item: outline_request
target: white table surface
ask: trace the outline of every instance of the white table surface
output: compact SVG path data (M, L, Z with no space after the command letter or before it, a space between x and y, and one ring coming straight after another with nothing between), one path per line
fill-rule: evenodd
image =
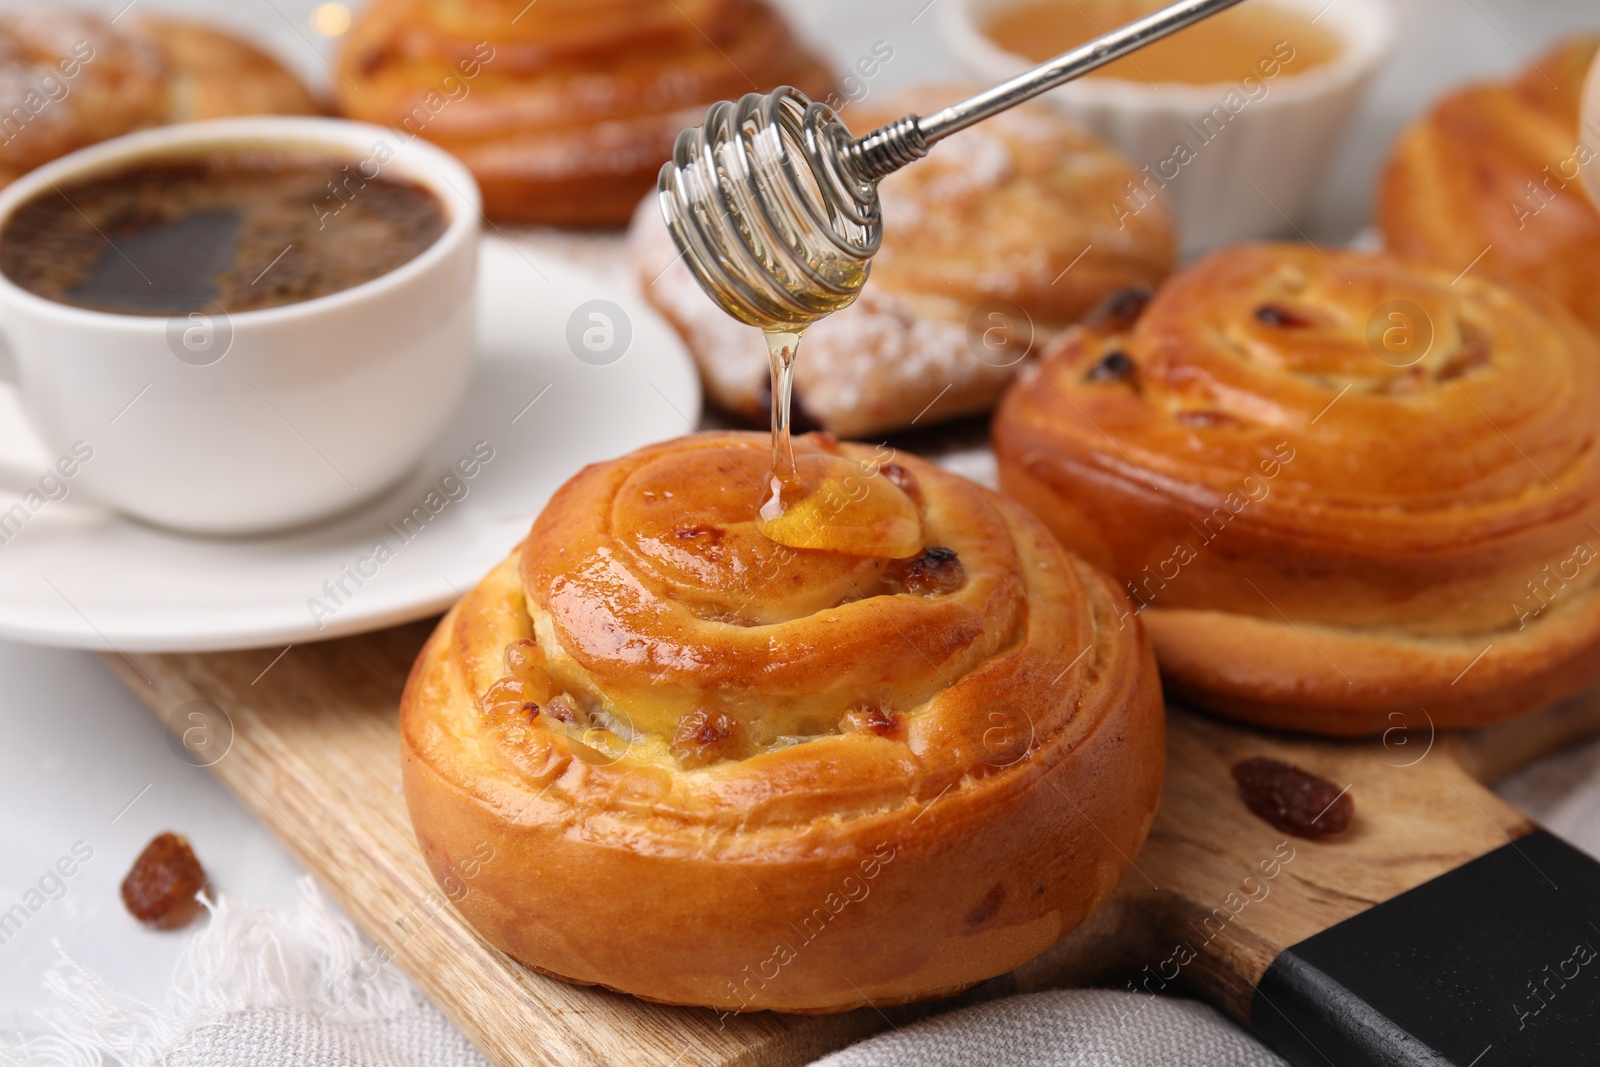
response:
M65 895L49 903L0 948L0 1025L13 1028L48 1000L38 981L59 948L97 971L122 991L155 1003L162 1003L183 936L147 932L122 911L116 888L138 850L155 834L169 828L188 835L220 890L267 905L291 907L299 865L207 774L176 759L159 725L92 654L0 644L0 912L11 906L81 840L94 856L67 882ZM1404 20L1398 55L1378 81L1324 191L1311 233L1327 241L1345 241L1364 224L1374 174L1397 129L1443 88L1472 77L1512 71L1568 27L1600 28L1600 3L1588 0L1396 0ZM937 41L927 0L851 0L811 4L789 0L796 19L843 66L881 39L894 45L895 57L872 86L872 91L956 73ZM331 48L308 27L308 0L134 0L142 9L192 12L243 29L293 62L308 78L325 85L330 73L320 53ZM1597 838L1594 794L1575 807L1558 796L1516 795L1514 799L1541 804L1559 832ZM1565 756L1560 766L1575 780L1600 772L1600 748ZM90 5L114 14L125 0ZM4 0L0 10L32 6Z

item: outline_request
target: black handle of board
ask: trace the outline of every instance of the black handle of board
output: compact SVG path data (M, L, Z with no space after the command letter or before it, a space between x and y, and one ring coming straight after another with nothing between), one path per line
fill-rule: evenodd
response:
M1493 1067L1600 1064L1600 864L1547 831L1539 829L1284 950L1273 962L1253 994L1251 1028L1297 1067Z

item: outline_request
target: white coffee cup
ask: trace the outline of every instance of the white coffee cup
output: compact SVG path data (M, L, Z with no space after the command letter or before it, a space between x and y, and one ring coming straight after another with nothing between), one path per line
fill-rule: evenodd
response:
M420 255L374 280L303 302L225 315L146 316L89 310L45 299L0 276L0 352L30 425L50 457L72 457L73 486L98 502L149 522L200 533L238 534L302 524L338 512L382 490L408 471L463 398L474 357L476 268L481 199L472 175L448 153L393 129L324 118L252 117L183 124L136 133L78 151L27 174L0 192L0 234L16 208L43 191L138 160L192 156L231 147L278 148L349 160L354 178L320 207L308 203L306 211L331 212L375 174L417 182L438 197L449 219L443 235Z

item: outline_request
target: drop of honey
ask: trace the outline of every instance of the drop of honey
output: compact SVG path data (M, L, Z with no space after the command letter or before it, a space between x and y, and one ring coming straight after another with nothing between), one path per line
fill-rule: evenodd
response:
M784 492L787 487L792 497L796 483L796 471L792 446L791 415L794 363L803 331L803 327L765 330L763 335L768 347L771 382L771 401L772 469L769 476L769 497L761 509L762 516L767 518L770 507L774 517L782 512Z
M886 478L846 457L825 452L794 453L791 425L792 373L801 333L799 329L766 330L772 380L772 468L768 478L768 490L755 522L759 531L773 541L791 548L821 550L853 555L899 558L915 557L925 547L920 511L908 495Z

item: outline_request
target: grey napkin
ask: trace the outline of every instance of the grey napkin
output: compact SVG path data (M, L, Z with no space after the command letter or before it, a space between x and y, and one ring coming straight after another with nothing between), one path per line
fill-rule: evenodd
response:
M814 1062L814 1067L1132 1067L1286 1067L1284 1061L1210 1007L1196 1002L1105 990L1061 990L1006 998L935 1016L873 1038Z

